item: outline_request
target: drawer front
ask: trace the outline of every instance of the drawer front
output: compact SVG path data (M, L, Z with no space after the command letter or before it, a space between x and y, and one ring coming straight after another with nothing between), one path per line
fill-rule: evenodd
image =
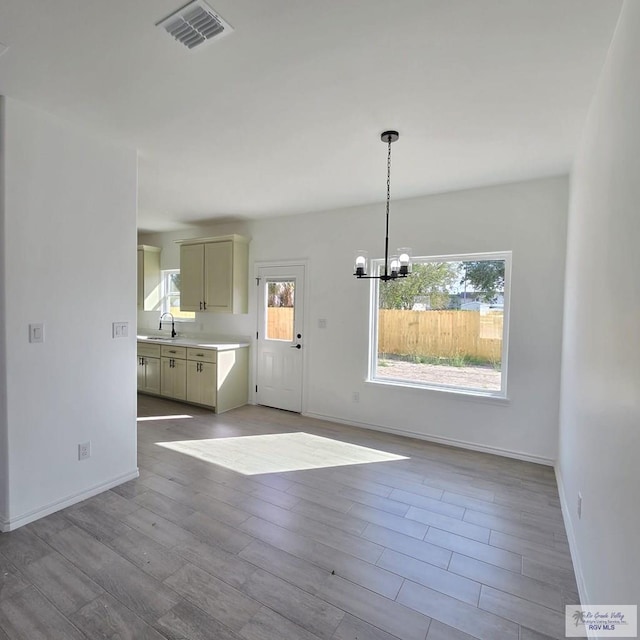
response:
M161 345L161 356L165 357L177 359L186 359L186 347L182 347L173 345Z
M138 356L156 357L160 357L161 354L160 345L141 342L137 342L137 352Z
M215 350L210 350L198 348L187 348L187 360L195 360L199 361L212 363L216 363L216 359L217 353Z

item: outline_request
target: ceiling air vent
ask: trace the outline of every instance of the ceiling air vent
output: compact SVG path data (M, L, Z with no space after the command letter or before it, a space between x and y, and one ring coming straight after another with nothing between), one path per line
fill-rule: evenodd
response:
M162 27L172 36L190 49L208 43L233 31L233 29L227 22L202 0L194 0L188 4L160 21L155 25Z

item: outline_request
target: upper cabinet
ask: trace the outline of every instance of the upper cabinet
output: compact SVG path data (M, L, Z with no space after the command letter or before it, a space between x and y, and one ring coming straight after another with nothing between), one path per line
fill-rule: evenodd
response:
M223 313L248 313L248 239L238 235L224 236L180 241L181 311L205 311Z
M137 262L137 306L139 310L150 311L160 309L161 296L160 248L146 245L138 245Z

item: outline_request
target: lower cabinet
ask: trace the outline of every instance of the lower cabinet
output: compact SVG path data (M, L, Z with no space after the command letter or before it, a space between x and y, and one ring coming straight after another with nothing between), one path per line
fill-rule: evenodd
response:
M160 393L160 358L143 356L138 356L137 381L138 390L150 393Z
M244 347L219 351L212 349L195 348L176 345L162 345L138 342L138 390L144 392L213 408L218 413L246 404L248 400L248 348Z
M187 401L212 407L216 407L216 365L208 362L193 361L189 360L187 363Z
M186 348L187 368L187 401L212 407L216 407L217 403L217 363L218 353L213 350L209 350L198 348Z
M187 396L186 391L186 361L182 359L166 357L162 357L161 360L160 391L161 395L178 400L186 400Z
M138 390L149 393L160 394L160 346L155 344L138 343L137 374L137 382Z

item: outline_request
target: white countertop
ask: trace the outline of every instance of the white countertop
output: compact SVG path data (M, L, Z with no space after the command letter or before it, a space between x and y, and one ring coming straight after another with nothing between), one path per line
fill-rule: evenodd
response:
M197 347L219 351L236 349L250 346L248 342L236 342L203 338L189 338L179 336L175 338L168 338L163 336L143 335L137 335L138 342L145 342L163 345L161 344L190 347Z

